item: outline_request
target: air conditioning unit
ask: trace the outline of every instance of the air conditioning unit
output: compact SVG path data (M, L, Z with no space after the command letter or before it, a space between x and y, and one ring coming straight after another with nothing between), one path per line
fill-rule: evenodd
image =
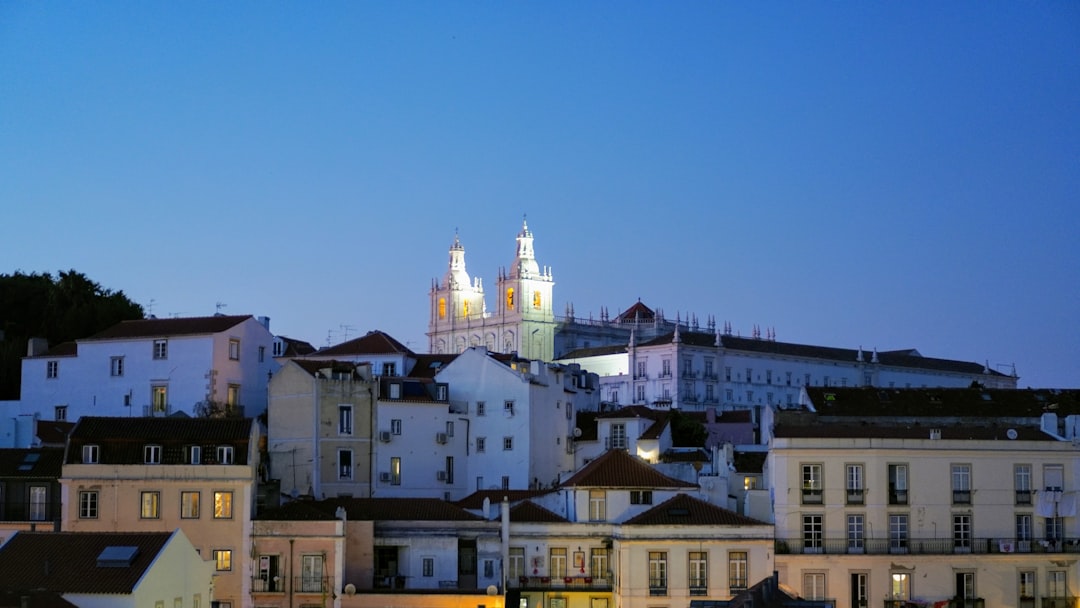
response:
M391 476L390 472L380 472L379 477L380 482L384 482L387 483L391 481Z
M391 440L391 431L379 431L379 440L384 443L389 443Z
M436 477L438 481L442 481L445 482L447 478L447 472L444 470L439 470L437 471L436 472Z
M447 442L447 434L443 432L441 432L436 434L436 442L440 444L446 444Z

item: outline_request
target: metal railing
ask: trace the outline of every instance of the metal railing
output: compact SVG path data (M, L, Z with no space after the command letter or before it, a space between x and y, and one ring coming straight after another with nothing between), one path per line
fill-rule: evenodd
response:
M612 589L612 583L610 578L593 577L589 576L557 577L519 576L516 580L512 579L508 580L509 587L527 590L550 590L554 589L573 590L608 591Z
M252 578L252 592L279 593L284 593L284 582L278 577L265 578L260 576Z
M332 577L296 576L293 579L293 591L299 593L330 593L332 590Z
M880 555L896 554L929 555L965 554L1004 554L1021 553L1044 554L1080 554L1080 538L1072 538L1049 540L1037 540L1006 538L904 538L825 538L816 535L798 538L776 539L774 551L778 554L821 554L830 555L857 554Z

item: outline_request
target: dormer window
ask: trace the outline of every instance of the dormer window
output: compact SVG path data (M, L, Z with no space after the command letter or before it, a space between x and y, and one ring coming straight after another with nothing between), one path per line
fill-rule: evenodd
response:
M441 401L446 401L448 398L448 386L445 384L436 385L436 400Z
M389 389L389 393L390 399L401 399L401 383L395 382L390 384Z
M188 463L195 465L201 464L202 460L201 453L201 446L195 445L189 446L188 455Z
M146 445L144 448L144 464L161 464L161 453L162 449L160 445Z
M82 447L82 460L83 464L97 464L99 461L99 445L89 444Z
M233 457L234 455L233 446L217 446L217 460L219 464L233 464Z

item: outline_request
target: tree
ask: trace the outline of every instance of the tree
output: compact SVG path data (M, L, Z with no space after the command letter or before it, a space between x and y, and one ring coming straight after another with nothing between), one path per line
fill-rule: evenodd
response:
M45 338L52 345L87 337L124 320L141 319L145 315L142 306L132 301L121 291L112 292L74 270L60 271L56 277L48 273L26 273L0 274L0 399L18 399L20 395L21 371L21 359L26 353L27 339L34 337Z

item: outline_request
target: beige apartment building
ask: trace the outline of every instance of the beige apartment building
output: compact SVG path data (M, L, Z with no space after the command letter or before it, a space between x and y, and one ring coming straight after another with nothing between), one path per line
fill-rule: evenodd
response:
M776 548L775 562L780 579L809 599L833 599L837 608L921 606L1046 608L1076 606L1080 588L1080 526L1077 521L1080 444L1075 439L1080 391L1008 391L974 388L964 389L814 389L804 392L802 408L777 413L764 474L774 497Z
M250 578L246 572L259 464L259 431L251 419L231 418L120 418L82 417L71 433L61 481L63 531L159 532L181 529L204 560L212 562L214 576L212 600L221 608L237 608L248 605L245 600L250 594Z

